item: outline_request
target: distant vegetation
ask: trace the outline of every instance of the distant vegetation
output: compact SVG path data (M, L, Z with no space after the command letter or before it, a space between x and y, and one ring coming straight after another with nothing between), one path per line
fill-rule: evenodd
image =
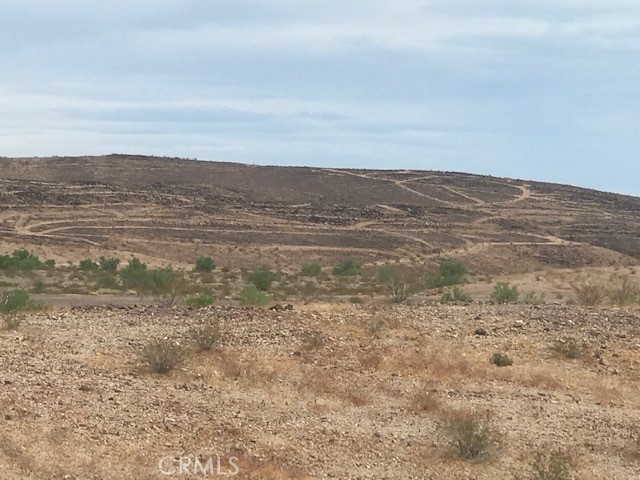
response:
M337 276L353 276L361 274L361 265L353 260L348 259L341 262L333 268L332 273Z
M249 281L254 285L261 291L267 291L270 287L272 283L275 279L275 275L268 267L263 265L258 268L253 272L249 275Z
M43 262L36 256L27 250L15 250L12 255L4 255L0 256L0 270L17 270L21 271L42 269L55 267L55 261L49 260Z
M444 260L440 262L436 272L435 272L427 278L427 283L429 287L442 287L462 284L465 279L466 269L462 263L450 260Z
M304 264L301 270L301 275L304 276L318 276L321 272L321 266L317 263L314 263L310 264Z
M205 307L209 306L213 304L215 300L213 296L205 294L198 294L200 295L191 296L187 298L186 303L189 307Z
M29 309L35 308L36 304L31 300L31 296L26 290L20 289L16 289L0 294L0 312L6 314L12 314Z
M502 304L510 303L514 303L518 300L519 294L517 287L514 284L513 286L506 282L498 282L494 287L494 289L491 295L491 299L497 303Z
M420 301L439 302L448 304L467 303L476 300L462 287L467 281L467 269L460 261L444 258L430 272L423 264L391 263L376 267L364 266L352 259L344 259L328 271L319 263L303 264L299 269L287 272L260 265L250 271L225 265L218 271L216 263L211 256L203 256L193 259L192 268L173 269L170 265L154 268L137 257L126 261L110 256L82 259L75 266L70 262L58 264L52 259L43 261L31 251L20 249L9 255L0 255L0 290L23 290L31 294L86 294L90 293L113 294L120 292L159 296L163 305L201 307L211 305L218 299L222 302L236 301L248 305L264 305L270 302L292 299L356 303L382 302L397 303ZM640 303L640 289L633 269L629 269L627 274L617 272L599 283L585 281L573 285L575 295L569 295L565 301L587 306L604 304L627 305ZM545 294L533 291L521 294L516 286L503 281L494 285L489 297L494 302L500 304L516 303L538 305L545 303ZM476 275L474 282L478 286L478 278L487 279L486 275Z
M259 289L253 284L249 284L244 287L240 293L240 301L245 304L258 306L267 304L271 300L264 292Z
M215 263L211 257L201 257L196 259L195 266L195 272L212 272L216 267Z

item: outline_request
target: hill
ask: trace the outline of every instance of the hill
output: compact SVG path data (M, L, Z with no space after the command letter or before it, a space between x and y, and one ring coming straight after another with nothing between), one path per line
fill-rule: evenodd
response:
M139 256L154 264L191 262L195 256L205 254L218 258L221 265L251 265L266 261L282 268L312 261L329 264L347 256L368 263L387 261L427 263L442 256L454 257L488 274L529 272L548 267L634 265L640 263L637 232L640 225L640 198L561 185L448 172L393 170L357 170L260 166L140 156L114 155L100 157L0 158L0 230L3 251L23 246L62 262L105 252Z

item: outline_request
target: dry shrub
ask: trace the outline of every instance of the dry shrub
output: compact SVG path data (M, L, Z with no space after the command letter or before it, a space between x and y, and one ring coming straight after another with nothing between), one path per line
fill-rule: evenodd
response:
M327 372L316 368L312 368L304 372L301 380L298 385L298 389L302 392L310 393L314 395L325 395L334 391L334 387L333 383L334 377Z
M279 464L276 460L262 461L238 454L239 459L236 463L240 470L237 478L241 479L262 480L305 480L311 478L300 469L288 466L284 464ZM272 454L270 457L276 456Z
M614 305L626 305L640 302L640 287L631 283L630 278L623 278L621 284L617 287L611 290L608 295Z
M311 351L321 349L327 343L327 339L325 335L318 331L309 331L304 334L302 340L301 348L305 351Z
M19 315L15 314L13 315L8 315L4 316L3 323L5 330L15 330L19 328L23 321L23 317Z
M169 339L160 338L152 340L146 345L141 354L141 358L142 362L149 366L152 371L156 373L167 374L182 363L185 359L184 350L178 343Z
M584 284L584 285L576 287L574 289L576 293L576 299L578 304L585 306L593 306L600 305L604 301L605 295L604 287L600 286L591 284Z
M408 374L425 375L431 378L447 381L462 378L468 378L474 375L477 369L465 358L449 351L442 351L436 350L429 353L423 353L413 350L409 351L402 351L387 357L383 365L390 371L402 374Z
M579 359L585 355L586 348L584 344L575 338L571 337L563 340L559 340L555 342L553 347L553 351L567 359Z
M546 374L537 372L535 373L531 373L527 375L518 375L515 379L518 383L524 386L529 387L542 388L546 390L555 390L559 389L563 385L559 381L552 377Z
M364 369L369 370L373 370L378 369L381 365L383 361L382 355L376 352L362 352L359 356L360 363Z
M441 402L438 396L435 392L429 392L425 390L421 390L412 398L410 406L413 411L420 413L430 413L439 411L441 408Z
M238 380L245 375L246 371L241 360L236 352L225 350L227 351L218 351L215 355L217 369L224 379Z
M444 429L453 446L461 458L477 462L481 462L490 458L495 452L497 448L497 438L490 423L490 418L488 414L480 414L470 411L463 410L450 412L445 419Z
M219 324L217 322L206 325L194 326L188 331L188 336L198 349L202 351L211 350L215 347L218 346L221 338L221 333Z
M576 478L574 474L574 462L571 456L567 453L563 451L558 450L549 452L538 452L531 463L529 471L525 477L517 476L513 478L516 480L573 480Z
M340 394L340 398L350 404L359 407L365 406L371 403L369 395L365 392L361 391L354 387L353 388L349 388Z
M370 335L374 336L378 336L387 326L387 321L382 318L374 318L366 325L366 329Z

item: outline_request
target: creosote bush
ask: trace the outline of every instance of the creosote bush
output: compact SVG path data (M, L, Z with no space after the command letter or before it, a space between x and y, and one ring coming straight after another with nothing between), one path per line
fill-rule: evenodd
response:
M99 269L100 265L96 262L90 259L84 259L79 262L79 269L83 271L94 271Z
M439 264L437 271L427 278L427 284L430 288L434 288L457 285L463 283L465 279L466 269L462 263L451 260L442 260Z
M361 265L353 260L349 259L344 260L334 267L332 270L333 275L340 276L355 276L361 274Z
M183 348L173 340L162 338L152 340L146 345L141 354L141 361L147 365L154 373L166 374L170 372L184 361L185 357Z
M249 275L249 281L254 285L261 291L267 291L271 285L274 280L276 275L268 267L263 265L259 267L255 270Z
M447 417L445 423L445 430L449 437L452 445L463 459L479 462L487 460L495 451L497 447L497 440L494 432L490 425L490 419L488 415L481 415L473 412L465 411L453 411Z
M0 294L0 312L7 314L13 314L25 310L31 309L36 307L29 294L26 290L16 289Z
M306 264L302 267L300 275L303 276L318 276L321 272L321 266L317 263L313 263L311 264Z
M254 284L249 284L244 287L240 293L240 301L245 304L250 305L262 306L268 303L270 299L265 293L260 290Z
M0 255L0 270L6 269L7 270L18 270L23 271L43 269L47 266L35 255L29 251L24 249L19 250L15 250L12 255Z
M195 266L195 272L212 272L216 267L215 263L211 257L201 257L196 259Z
M112 258L106 258L108 257L101 256L99 259L99 264L101 269L107 271L115 271L117 270L120 263L120 260L116 258L110 257Z
M513 286L506 282L498 282L494 287L494 289L491 295L491 299L497 303L500 304L515 303L518 299L519 294L518 291L517 286L513 285Z

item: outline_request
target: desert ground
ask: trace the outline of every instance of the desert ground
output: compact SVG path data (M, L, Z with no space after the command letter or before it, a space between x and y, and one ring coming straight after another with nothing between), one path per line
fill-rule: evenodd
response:
M640 480L640 198L546 183L445 172L355 170L257 166L121 155L102 157L0 159L0 479L144 479L181 478L303 479ZM242 293L260 264L274 274L258 301L247 300ZM448 260L466 269L456 284L434 284L432 274ZM396 304L384 268L400 272L414 290ZM22 312L1 312L3 294L26 291L32 302ZM22 250L52 263L28 269L1 267ZM176 357L174 367L160 373L148 355L155 344ZM135 260L143 262L145 275L161 283L135 284L123 273ZM519 296L503 301L494 293L499 282L519 288ZM357 274L344 276L331 269L348 258L358 264ZM194 260L211 256L217 266L206 272L194 271ZM105 271L98 257L120 259L119 267ZM318 265L315 275L302 274L303 265ZM207 304L188 303L193 298L209 297ZM463 296L447 301L456 287Z
M159 471L159 462L166 457L164 470L176 470L180 457L220 458L229 472L228 458L237 457L238 478L443 479L508 479L528 471L533 454L565 447L582 479L640 479L637 433L640 404L640 323L637 309L595 309L560 306L340 306L314 305L288 311L224 307L195 310L155 307L82 307L30 314L18 331L0 333L1 478L76 479L168 478ZM460 460L444 426L449 414L460 411L487 417L498 442L485 462ZM138 357L148 338L167 337L183 344L188 353L185 363L168 375L150 373ZM216 350L200 352L191 343L189 327L219 322L222 338ZM554 348L557 341L575 339L585 346L578 359L568 359ZM488 361L494 352L506 352L513 360L513 366L497 367Z

